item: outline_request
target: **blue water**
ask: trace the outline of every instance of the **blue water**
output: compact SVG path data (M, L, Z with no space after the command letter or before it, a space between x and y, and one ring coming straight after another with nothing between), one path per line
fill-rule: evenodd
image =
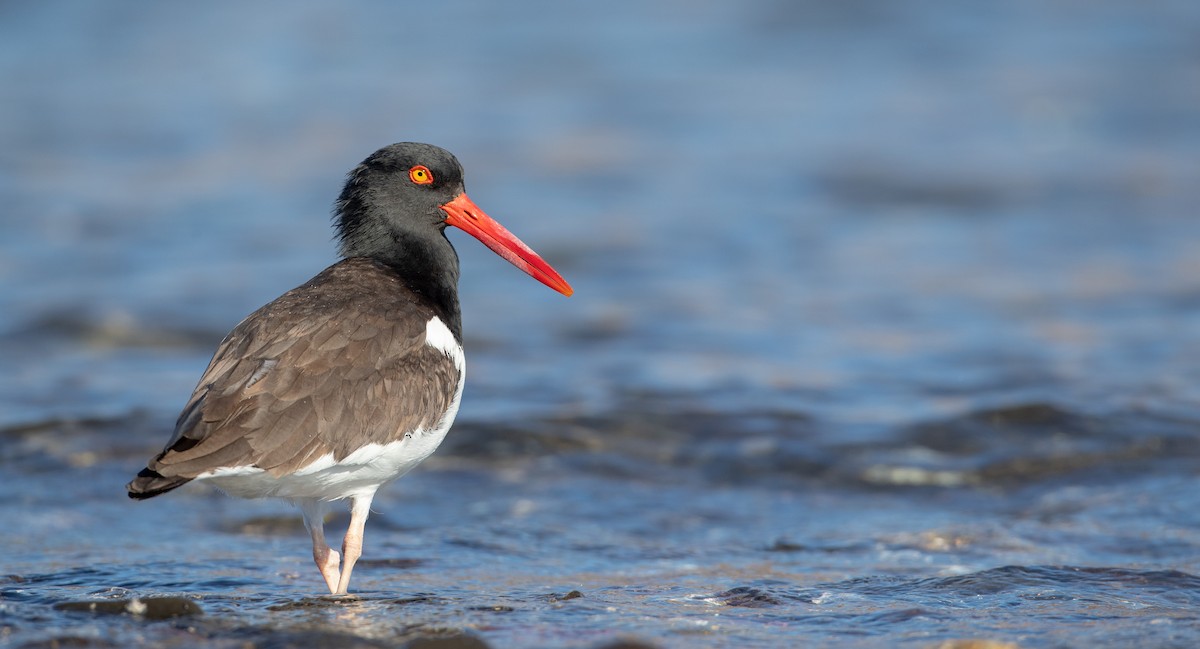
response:
M365 646L401 646L424 634L466 632L493 647L596 647L627 637L658 647L774 646L925 647L971 638L995 647L1191 647L1200 644L1200 157L1200 5L1190 2L825 3L753 2L483 3L443 3L6 3L0 10L0 490L0 645L300 646L310 632ZM324 602L297 514L286 503L230 500L198 486L142 503L127 502L121 486L162 443L218 340L245 315L335 260L327 215L347 170L380 146L407 139L444 145L464 162L471 198L548 259L577 289L566 301L458 233L469 377L457 426L437 456L377 497L354 602ZM67 611L73 603L158 597L195 599L205 615L168 620Z

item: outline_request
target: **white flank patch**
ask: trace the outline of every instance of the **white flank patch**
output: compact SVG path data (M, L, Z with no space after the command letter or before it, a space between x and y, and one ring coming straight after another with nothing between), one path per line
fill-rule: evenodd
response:
M438 317L434 316L427 322L426 344L441 351L451 358L459 372L460 377L455 394L446 412L437 425L436 430L441 431L437 436L437 441L434 448L439 444L452 424L459 408L465 382L465 356L462 345L456 341L453 334L448 328ZM417 433L411 433L408 437L415 437Z
M276 477L261 469L253 467L224 467L197 476L196 480L207 480L231 495L250 498L275 497L294 499L316 499L324 501L371 495L381 486L404 475L435 451L446 435L458 411L465 381L465 357L462 349L446 325L435 316L427 324L426 343L451 358L460 374L458 385L449 407L432 429L407 431L402 439L386 444L369 444L355 451L339 462L335 462L332 454L326 454L292 474Z
M457 369L464 370L465 360L462 347L455 339L453 334L439 318L435 316L428 321L426 331L426 344L443 352L453 360Z

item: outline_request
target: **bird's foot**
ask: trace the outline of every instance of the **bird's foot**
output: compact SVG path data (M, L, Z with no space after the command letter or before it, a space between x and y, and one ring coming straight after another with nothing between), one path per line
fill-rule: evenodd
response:
M326 583L329 589L331 594L337 594L340 581L340 556L338 552L331 549L326 548L324 553L320 553L314 552L314 560Z

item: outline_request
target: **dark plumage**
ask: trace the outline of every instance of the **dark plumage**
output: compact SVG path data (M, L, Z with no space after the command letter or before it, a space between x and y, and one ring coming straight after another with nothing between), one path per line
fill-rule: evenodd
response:
M422 303L391 267L366 258L356 257L335 264L307 283L287 293L245 319L223 340L176 424L175 436L130 487L131 497L146 498L178 486L218 467L255 466L277 476L292 473L329 452L339 462L365 444L398 441L406 431L431 428L448 409L461 375L444 353L426 345L426 322L440 314ZM462 332L452 330L459 341Z
M462 167L450 153L427 144L401 143L380 149L351 172L335 208L335 226L343 260L248 316L222 341L179 418L169 443L128 486L130 497L145 500L195 480L209 480L231 494L247 497L277 496L292 499L301 507L314 542L314 558L332 593L344 594L361 548L362 532L374 493L383 484L405 473L436 449L456 414L464 376L461 319L457 297L458 258L443 231L448 224L460 227L542 282L569 296L571 289L545 262L476 207L463 192ZM352 514L341 561L324 542L323 519L330 501L350 498Z

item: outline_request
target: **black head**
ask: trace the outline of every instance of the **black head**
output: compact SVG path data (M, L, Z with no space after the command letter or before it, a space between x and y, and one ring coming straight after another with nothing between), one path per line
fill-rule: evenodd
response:
M346 257L365 256L388 262L398 253L397 246L410 236L443 238L447 215L440 207L464 192L462 167L455 157L446 150L427 144L406 142L389 145L375 152L348 174L347 181L335 207L335 225L342 255Z
M458 280L458 258L443 232L448 224L462 229L508 261L553 289L569 296L573 290L561 276L532 250L474 204L464 192L462 167L452 154L432 145L416 143L397 143L375 152L351 172L335 208L335 225L342 255L346 257L368 257L394 267L416 291L432 285L438 293L452 292Z

